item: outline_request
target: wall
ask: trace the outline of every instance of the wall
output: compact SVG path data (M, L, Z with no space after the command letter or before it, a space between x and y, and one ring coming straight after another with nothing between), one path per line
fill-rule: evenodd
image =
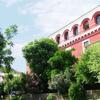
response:
M100 100L100 90L88 90L87 92L87 96L88 100Z
M100 100L100 90L88 90L86 91L87 95L87 100ZM26 94L26 96L25 94L26 100L46 100L46 98L48 94L32 94L34 95L30 94ZM50 93L52 94L54 99L52 100L69 100L68 97L69 96L63 96L56 93Z
M100 5L90 11L81 16L75 20L71 22L65 26L55 32L48 37L52 39L55 41L57 41L57 36L61 37L60 38L59 47L63 49L70 48L68 47L75 48L75 52L74 50L73 55L77 56L75 57L80 57L80 56L83 52L84 51L84 47L82 45L82 41L87 40L85 39L89 39L91 43L93 43L97 41L100 41L100 28L100 24L96 24L96 16L99 15L100 15ZM89 28L86 30L83 29L83 26L86 21L88 21L89 25ZM78 28L78 35L74 36L73 31L73 30L75 27L76 25ZM67 31L69 35L68 37L70 38L66 40L64 38L64 35ZM98 32L99 34L97 34Z

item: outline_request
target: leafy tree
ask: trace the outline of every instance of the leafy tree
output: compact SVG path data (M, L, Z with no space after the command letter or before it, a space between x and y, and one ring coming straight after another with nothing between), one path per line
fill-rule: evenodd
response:
M86 84L91 83L89 84L94 83L100 82L100 62L99 64L100 60L100 42L97 43L92 45L85 51L85 52L82 56L80 60L76 66L76 70L77 68L76 73L78 83L82 83Z
M17 26L16 25L12 25L8 27L4 32L5 33L0 32L0 67L6 67L7 70L8 68L8 72L10 68L11 70L11 65L14 59L11 54L12 54L11 49L12 45L13 47L13 42L11 40L13 37L17 32Z
M5 75L4 78L3 83L2 83L4 87L3 86L4 92L6 95L3 97L5 98L7 94L9 96L10 95L19 96L17 95L21 96L19 95L26 93L27 89L26 88L26 84L27 80L26 79L26 75L24 73L16 74L9 73Z
M72 81L75 81L74 72L75 74L73 65L77 62L77 58L74 58L76 57L71 54L72 49L71 51L57 51L54 55L54 56L50 58L48 62L51 66L52 67L51 74L51 80L49 82L49 87L50 89L54 89L61 93L64 93L62 94L66 93Z
M12 56L11 48L13 45L12 39L13 37L17 32L17 26L16 25L12 25L10 26L6 29L5 30L4 32L0 32L0 71L5 73L9 73L11 70L11 65L14 59ZM4 86L1 82L1 84L0 88L1 86L0 93L1 91L0 95L1 97L1 94L4 94L4 88L3 90Z
M50 73L51 68L49 64L48 63L49 58L53 56L54 54L58 49L57 44L53 41L50 39L43 39L29 43L27 46L25 46L23 50L24 56L26 59L26 60L30 67L31 71L37 75L40 80L41 78L41 84L39 83L40 85L39 86L40 92L46 91L49 89L45 89L48 87L48 84L47 84Z
M95 83L100 82L100 70L99 66L100 68L100 62L99 64L100 60L100 42L93 44L89 46L85 52L81 57L78 62L75 66L76 66L76 73L77 83L72 83L70 86L68 91L69 97L70 100L85 100L88 99L84 97L86 97L85 95L84 84L91 84Z
M70 81L66 79L66 76L62 73L58 73L60 74L57 74L52 78L51 79L48 84L49 84L49 89L57 91L59 93L63 94L67 93L68 88L70 84Z
M61 71L63 71L67 68L71 67L72 65L76 63L77 59L76 57L71 54L72 50L64 51L58 50L54 55L54 56L49 59L48 63L50 64L52 68L57 69Z

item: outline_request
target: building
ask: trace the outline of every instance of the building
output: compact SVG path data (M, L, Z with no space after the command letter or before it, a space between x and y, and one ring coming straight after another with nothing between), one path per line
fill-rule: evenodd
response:
M80 56L84 51L87 46L94 43L98 41L100 41L100 5L99 5L90 11L81 16L75 20L71 22L65 26L55 32L49 36L52 39L58 43L60 48L67 50L73 48L75 48L75 51L71 52L77 57L81 57Z
M71 52L77 57L81 57L80 56L84 51L87 47L89 45L94 43L98 41L100 41L100 5L99 5L90 11L81 16L75 20L71 22L65 26L55 32L48 37L54 40L54 41L58 43L60 48L67 50L73 48L75 48L75 51ZM31 73L31 71L28 64L26 66L26 73L29 74Z

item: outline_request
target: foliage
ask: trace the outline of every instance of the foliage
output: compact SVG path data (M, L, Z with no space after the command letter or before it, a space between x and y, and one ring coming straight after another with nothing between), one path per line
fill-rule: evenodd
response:
M45 100L55 100L54 96L52 94L48 94L47 99Z
M60 70L58 69L52 69L51 72L51 79L55 77L56 75L60 73Z
M76 72L77 80L79 83L86 83L84 84L91 83L95 83L99 81L100 79L100 62L99 64L100 60L100 44L98 41L98 43L91 45L85 52L82 56L76 67L77 68Z
M48 59L54 55L54 54L58 49L57 44L53 41L50 39L40 39L40 40L32 42L25 46L23 50L24 56L26 58L27 62L29 65L33 73L37 73L36 74L40 80L39 82L40 82L39 84L40 92L47 91L48 84L47 84L50 73L51 68L47 61L50 60Z
M10 26L6 29L5 30L4 32L0 32L0 71L7 74L8 73L10 73L11 69L11 65L14 59L12 56L11 47L12 49L13 45L12 39L17 32L17 26L16 25L12 25ZM2 93L2 95L5 94L4 91L4 86L6 88L4 84L1 83L0 89L1 87L0 92L1 90L0 96L0 98Z
M49 64L47 62L52 55L53 57L53 55L57 49L57 44L53 41L49 39L43 39L33 42L30 43L26 46L25 46L23 50L24 56L26 58L27 62L32 70L35 70L33 71L39 74L41 74L46 70L47 71Z
M27 75L27 80L26 84L27 92L30 93L40 93L41 92L40 87L42 83L41 84L41 80L39 76L35 73L31 73L30 75Z
M71 84L71 86L69 88L68 92L69 100L86 100L86 96L84 88L79 84L75 83Z
M76 59L74 55L73 57L71 53L72 51L71 50L67 51L63 51L59 50L54 54L54 56L50 58L48 62L52 67L52 68L57 69L63 71L66 69L67 66L68 68L72 66L72 65L76 63L77 59L77 57Z
M4 33L5 33L7 41L8 40L9 40L13 38L14 36L15 34L16 36L17 30L18 27L16 25L12 25L10 26L6 29Z
M85 31L86 30L89 29L89 23L85 23L83 27Z
M5 100L26 100L24 96L20 95L21 96L6 96Z
M4 91L5 95L6 94L4 97L7 95L14 95L14 96L22 94L26 92L26 75L22 73L18 74L14 74L14 75L11 73L9 73L5 75L4 78L2 85L5 87L3 87Z
M76 59L73 55L72 57L71 51L57 51L54 55L54 56L49 59L48 63L50 63L50 64L53 69L52 71L51 69L51 80L49 82L49 87L50 89L54 89L58 91L58 92L63 94L66 93L69 87L71 82L75 80L74 75L75 71L74 73L73 67L73 63L74 65L77 61L77 57Z
M69 82L63 74L64 73L59 73L61 74L54 75L56 76L52 78L49 83L49 88L54 90L58 90L56 91L62 94L66 93L69 86Z
M11 48L13 45L12 41L11 40L13 36L17 33L17 26L16 25L12 25L10 26L6 29L4 33L1 33L0 31L0 67L6 67L6 69L9 69L5 71L9 71L9 70L14 59L11 54L12 54L11 49Z

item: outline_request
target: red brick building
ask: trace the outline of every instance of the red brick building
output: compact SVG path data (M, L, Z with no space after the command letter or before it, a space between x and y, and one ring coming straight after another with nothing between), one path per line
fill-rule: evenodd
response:
M53 39L55 41L60 45L58 46L66 50L68 49L75 48L75 51L72 53L77 57L78 57L83 53L85 48L89 45L98 41L100 41L100 5L90 11L86 13L70 23L58 30L49 36L49 38ZM27 74L29 74L31 72L29 67L27 64L26 69Z
M49 36L49 37L55 41L60 45L58 46L66 50L68 49L75 48L75 52L74 50L73 54L78 57L83 53L85 48L89 45L98 41L100 41L100 5L90 11L81 16L67 25L62 28L58 30L54 33Z

